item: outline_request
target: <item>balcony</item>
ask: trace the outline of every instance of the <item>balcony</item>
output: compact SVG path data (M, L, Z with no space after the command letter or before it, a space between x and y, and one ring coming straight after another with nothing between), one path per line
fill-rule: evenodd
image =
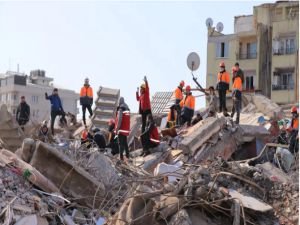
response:
M294 89L294 85L290 84L291 85L277 85L273 84L272 86L272 90L274 91L279 90L293 90Z
M284 49L283 48L279 49L274 49L273 51L273 55L287 55L294 54L296 52L296 48L288 48Z
M246 53L242 54L244 53L240 53L238 54L238 58L239 60L252 59L256 59L257 57L257 53L255 52L252 53L248 52L250 53Z

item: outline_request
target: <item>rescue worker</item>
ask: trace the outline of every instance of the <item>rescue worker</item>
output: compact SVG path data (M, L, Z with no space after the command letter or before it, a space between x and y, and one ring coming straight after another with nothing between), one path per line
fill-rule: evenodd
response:
M183 98L183 89L185 85L185 82L182 80L179 85L175 90L173 94L173 95L175 99L175 106L176 106L175 108L177 112L177 115L181 115L181 112L180 103ZM176 125L180 125L180 117L181 116L177 117L176 121Z
M217 108L218 102L217 104L218 99L217 101L217 96L215 94L215 90L213 86L210 86L209 89L209 96L208 94L209 99L208 116L209 117L215 117L217 112Z
M62 105L61 100L58 94L58 89L56 88L54 88L52 93L49 97L47 93L45 93L45 98L46 100L50 100L51 106L51 131L53 136L54 134L54 123L57 116L60 115L61 117L60 121L66 124L67 124L67 122L65 118L65 113Z
M188 127L189 126L191 125L191 121L194 115L195 101L195 97L192 95L191 88L188 84L185 91L187 93L180 103L180 107L182 108L181 115L181 125L185 124L187 122Z
M237 71L236 67L233 67L232 70L233 76L232 81L233 83L232 88L232 92L233 106L231 115L232 119L236 111L237 114L236 117L236 124L239 124L240 114L242 103L242 85L243 85L241 77L237 75Z
M149 149L157 147L160 143L160 137L157 126L156 125L152 116L152 114L149 114L147 120L147 125L145 129L145 132L141 134L142 140L143 152L143 156L146 156L150 154L150 153Z
M224 116L229 116L228 112L227 114L226 101L226 94L227 90L229 90L230 77L229 73L225 70L225 64L226 63L222 62L218 65L220 66L220 71L218 74L218 79L217 88L219 95L219 111L222 112L223 112Z
M171 128L175 127L177 119L177 114L178 116L176 109L177 106L176 105L172 105L170 108L170 112L169 110L168 114L166 128Z
M85 126L86 124L86 108L89 112L91 118L93 114L92 110L93 98L93 90L89 83L89 79L87 78L86 77L84 81L84 85L81 89L80 94L80 105L82 106L83 122Z
M136 97L137 101L139 101L139 113L141 114L142 118L142 134L145 130L145 129L147 121L147 115L151 114L150 95L149 88L149 86L146 75L144 78L144 82L140 87L140 95L139 92L139 88L137 88Z
M240 77L242 81L243 84L244 82L244 74L243 70L239 67L239 63L237 61L235 64L236 71L236 75Z
M88 148L89 149L91 147L92 143L93 137L90 133L87 126L84 127L86 128L82 131L81 136L81 145L85 145L87 149Z
M30 106L26 103L25 96L21 96L21 100L19 106L17 107L16 116L16 120L23 131L24 131L24 125L29 121L30 115Z
M109 134L108 143L106 147L111 149L112 156L113 155L119 154L119 147L118 140L115 135L114 128L115 130L115 121L114 119L110 119L108 123L108 130Z
M102 151L105 149L106 145L106 143L105 138L103 133L100 129L95 127L95 128L92 129L92 131L93 141L97 144L98 148Z
M291 153L295 153L298 152L299 148L299 114L298 110L296 106L294 106L291 108L292 118L291 123L287 130L290 134L289 137L290 135L289 141L290 139L289 148L289 149Z
M38 139L43 142L48 143L50 140L51 142L51 139L48 127L47 124L48 126L48 121L44 120L46 121L43 121L38 133Z
M125 102L123 97L120 97L118 109L117 107L117 113L115 121L115 134L117 135L118 139L119 146L120 160L124 160L123 153L125 150L126 158L129 159L129 149L127 140L127 136L129 136L130 130L130 111L128 106Z

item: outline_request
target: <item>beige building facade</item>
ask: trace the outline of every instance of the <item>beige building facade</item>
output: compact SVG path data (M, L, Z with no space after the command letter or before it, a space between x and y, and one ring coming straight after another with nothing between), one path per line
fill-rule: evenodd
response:
M294 103L299 101L298 90L299 92L299 75L298 71L299 49L299 2L293 1L283 2L271 3L255 6L253 10L253 15L243 16L236 16L234 20L234 34L225 35L216 31L214 27L208 28L207 61L207 87L216 85L220 62L224 61L226 66L226 70L231 73L231 69L235 62L239 62L240 66L243 70L245 75L244 90L255 91L259 91L270 98L274 101L281 104Z
M4 74L0 74L0 107L2 104L6 104L9 112L15 115L21 96L25 96L26 102L30 105L31 111L30 116L32 121L39 122L44 120L49 119L50 115L51 108L50 101L45 99L45 91L50 95L55 87L52 83L53 79L45 76L45 71L41 70L34 70L36 71L31 71L29 76L25 74L16 72L9 71ZM78 112L77 103L79 96L75 91L64 89L58 88L60 97L65 111L77 115Z

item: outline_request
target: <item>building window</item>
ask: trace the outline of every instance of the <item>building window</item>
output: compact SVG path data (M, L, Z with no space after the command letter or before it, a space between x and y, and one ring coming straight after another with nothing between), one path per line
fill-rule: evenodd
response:
M221 58L227 58L229 54L229 44L226 42L220 42L222 43L217 43L216 46L216 57Z
M17 99L17 94L13 94L13 100L16 101Z
M296 50L295 42L295 38L281 38L283 39L274 40L273 45L273 54L276 55L294 54Z
M245 81L247 82L245 82L246 90L254 90L254 77L252 76L247 76Z
M251 42L253 43L248 43L247 42L246 47L244 50L243 47L242 43L240 43L239 54L239 59L256 59L257 57L257 43L255 42Z
M32 96L32 102L36 104L38 103L38 96Z
M293 90L294 88L293 74L290 72L285 72L287 73L274 74L273 79L272 91L273 90Z

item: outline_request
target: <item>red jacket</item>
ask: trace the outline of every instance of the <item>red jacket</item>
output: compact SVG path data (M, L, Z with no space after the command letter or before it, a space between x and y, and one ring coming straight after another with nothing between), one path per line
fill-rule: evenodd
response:
M128 109L127 111L123 111L122 114L122 119L121 124L119 129L117 129L117 128L119 121L118 112L119 112L118 110L117 115L115 121L115 133L118 134L116 135L121 134L125 136L128 136L130 132L130 112Z
M150 141L155 144L159 145L160 143L160 136L158 130L158 129L155 125L150 131Z
M142 94L140 96L138 92L136 92L136 98L138 102L139 100L139 113L142 114L140 113L144 112L148 110L151 110L150 99L149 86L147 81L146 84L145 92Z

